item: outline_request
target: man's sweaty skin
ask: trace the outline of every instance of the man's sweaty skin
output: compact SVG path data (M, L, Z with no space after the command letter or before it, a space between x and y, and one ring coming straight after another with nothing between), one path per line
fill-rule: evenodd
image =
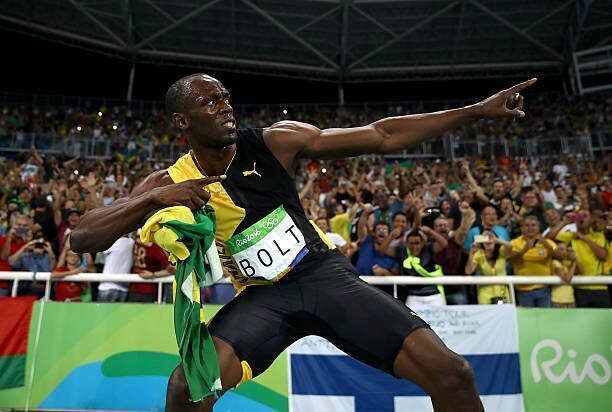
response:
M143 224L146 216L159 209L171 206L184 205L194 211L202 207L211 198L205 187L222 179L236 151L236 125L227 89L216 79L203 74L197 74L180 79L168 91L166 98L168 112L173 123L189 141L193 155L205 178L174 184L165 170L152 173L124 200L89 212L83 217L80 224L71 234L71 248L80 253L106 250L120 236L135 230ZM499 92L476 104L456 109L430 113L385 118L362 127L325 129L294 121L281 121L263 130L263 135L266 145L287 171L292 171L295 160L301 158L334 159L369 153L391 153L400 151L478 118L523 118L523 97L517 93L536 82L535 78ZM478 411L482 409L471 369L467 361L447 348L434 332L428 329L418 329L407 337L393 365L397 376L409 379L428 392L437 411ZM183 371L179 365L171 377L168 390L167 411L196 410L212 410L212 398L199 403L189 403ZM242 374L240 362L231 345L215 337L224 391L236 385Z

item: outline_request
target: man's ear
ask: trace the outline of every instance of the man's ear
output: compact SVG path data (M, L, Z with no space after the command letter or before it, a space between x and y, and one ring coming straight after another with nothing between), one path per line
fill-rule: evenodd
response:
M189 124L189 123L184 114L180 113L173 113L171 116L171 120L174 126L181 130L188 128Z

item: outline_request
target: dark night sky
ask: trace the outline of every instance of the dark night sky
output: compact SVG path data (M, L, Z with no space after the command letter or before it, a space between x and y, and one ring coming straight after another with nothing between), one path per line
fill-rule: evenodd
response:
M130 63L120 60L0 28L0 46L3 52L2 75L0 79L0 91L75 96L126 98ZM487 95L524 79L498 79L494 80L430 82L399 82L352 84L345 86L345 98L347 102L445 99ZM221 79L230 91L235 103L274 103L337 102L337 86L331 83L228 73L214 71L210 73ZM162 100L168 86L179 77L202 70L194 68L137 64L133 99ZM534 90L561 91L561 76L543 77Z

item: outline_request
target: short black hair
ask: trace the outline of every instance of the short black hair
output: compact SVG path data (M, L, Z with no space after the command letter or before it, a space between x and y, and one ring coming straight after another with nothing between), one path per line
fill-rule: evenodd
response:
M166 111L168 115L172 115L174 113L179 113L184 111L185 96L188 94L188 86L193 78L206 75L203 73L197 73L183 77L172 84L168 89L166 93L165 100Z
M397 211L399 212L394 213L392 217L392 221L394 221L397 216L404 216L408 221L408 217L406 213L402 211Z
M374 229L376 229L377 226L382 225L386 226L388 230L390 227L390 226L387 222L382 220L377 220L374 225Z
M360 192L361 201L364 203L372 203L373 199L373 195L371 191L367 189L361 189Z
M483 206L481 210L481 215L484 210L484 209L488 208L492 208L495 212L497 217L499 218L500 214L500 210L495 206L491 204L487 204Z
M406 240L413 237L417 237L421 239L422 239L422 236L420 232L416 230L412 230L414 231L409 232L407 236L406 235Z

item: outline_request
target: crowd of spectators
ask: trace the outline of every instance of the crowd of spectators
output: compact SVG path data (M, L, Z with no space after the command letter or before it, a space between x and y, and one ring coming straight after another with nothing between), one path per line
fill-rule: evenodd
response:
M590 159L586 155L539 158L473 158L453 162L445 159L390 161L373 155L334 161L303 161L297 166L296 185L306 214L355 265L360 274L377 276L402 275L433 277L458 275L515 276L534 276L534 284L516 286L516 300L521 306L556 307L610 307L610 294L607 285L567 285L574 276L611 275L612 204L612 157L606 154ZM66 235L77 226L83 213L127 197L134 186L153 171L168 167L169 163L144 156L126 156L119 151L110 159L71 157L30 151L17 159L5 158L0 162L0 271L52 272L54 280L78 273L100 272L109 274L134 273L147 280L174 274L166 253L156 245L141 243L135 233L118 240L109 250L92 256L75 254L65 243ZM5 110L0 117L0 140L11 130L60 133L88 132L103 139L123 136L126 148L133 137L154 145L179 139L171 136L158 112L152 117L137 117L128 111L100 109L100 113L85 115L85 111L51 112ZM555 133L561 127L566 135L593 127L611 127L609 108L604 102L577 102L554 114L536 100L530 108L531 120L510 125L479 122L453 133L483 133L497 136L511 128L514 135ZM410 306L477 303L484 304L511 302L510 289L505 285L468 286L398 286L398 298ZM56 281L51 298L64 301L155 301L158 295L157 284L110 282L96 284ZM315 113L295 115L297 119L317 124L343 126L364 122L389 113L321 110ZM226 302L232 295L231 286L225 285L205 291L205 299L216 304ZM44 295L44 283L35 280L19 282L18 294ZM240 126L261 126L262 113L243 113ZM559 276L567 284L551 287L537 283L537 276ZM0 297L10 295L10 282L0 280ZM277 119L269 115L265 125L284 117L280 113ZM161 290L166 301L170 300L171 290ZM389 110L403 112L401 106Z
M32 134L39 136L35 146L40 149L51 149L52 137L72 144L70 153L78 154L80 136L91 139L93 147L89 153L104 155L111 153L120 153L126 156L137 156L144 160L148 158L161 158L170 153L179 153L187 146L186 139L176 135L170 128L163 109L140 111L123 106L99 107L86 103L79 107L53 107L7 106L0 111L0 147L11 145L28 149L33 141L28 137ZM528 116L520 122L504 121L474 121L451 133L456 140L473 139L488 140L512 137L522 138L560 137L577 136L597 130L612 136L612 96L605 94L588 99L570 98L563 96L540 95L529 99ZM362 125L386 116L447 109L469 102L413 102L415 103L359 105L342 107L323 105L295 106L289 105L245 106L236 110L237 117L241 127L264 127L283 119L299 120L324 128Z

